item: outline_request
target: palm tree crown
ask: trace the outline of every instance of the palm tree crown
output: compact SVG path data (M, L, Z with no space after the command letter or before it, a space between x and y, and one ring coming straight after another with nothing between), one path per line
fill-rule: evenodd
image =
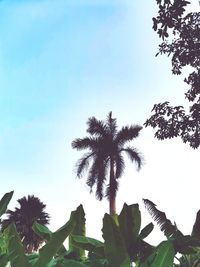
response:
M125 162L122 153L125 152L129 157L131 161L136 163L138 170L141 168L143 161L141 154L132 146L124 146L138 136L142 127L138 125L134 125L122 127L118 132L116 119L112 118L112 113L111 111L105 121L98 120L94 117L89 118L87 124L88 126L87 131L90 136L88 137L75 139L72 143L72 147L78 150L89 149L77 163L76 168L77 177L82 177L85 171L89 170L87 180L86 182L92 191L93 186L96 185L96 196L100 201L105 196L109 199L110 205L110 214L116 214L115 201L116 195L118 188L118 180L122 175L125 168ZM105 189L105 185L108 174L109 174L109 181Z
M47 206L39 200L39 198L32 196L29 195L27 198L25 197L22 198L17 200L20 206L20 208L16 207L14 211L10 210L7 210L6 215L7 213L7 219L3 220L1 223L1 230L3 231L10 223L14 222L16 226L17 230L18 233L21 239L25 249L26 253L31 253L39 248L40 244L43 243L44 240L35 233L32 229L33 223L37 222L43 225L47 225L49 222L49 216L45 211L44 213L44 208Z

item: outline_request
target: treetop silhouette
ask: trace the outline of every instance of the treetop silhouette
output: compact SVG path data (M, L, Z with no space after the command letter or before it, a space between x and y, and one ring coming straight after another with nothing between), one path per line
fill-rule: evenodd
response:
M87 132L89 137L75 139L72 143L73 149L82 150L89 149L78 161L76 167L76 173L79 178L81 178L87 170L88 174L86 183L92 191L94 184L96 187L96 195L97 199L102 200L104 196L108 198L110 207L110 214L116 214L116 196L118 189L118 180L122 175L125 168L125 162L122 154L124 152L128 155L129 159L137 165L139 171L143 163L143 158L136 148L126 144L138 137L142 127L138 125L124 126L118 132L117 122L115 118L112 118L112 112L109 112L106 121L98 120L94 117L89 118L87 122ZM110 180L107 182L107 177Z
M39 248L39 246L45 241L33 231L32 227L34 223L35 222L39 223L43 225L47 225L49 222L49 215L44 210L46 206L45 204L40 201L40 199L32 195L31 197L30 194L27 198L25 197L22 198L17 200L20 206L19 207L15 207L15 211L9 210L6 211L7 217L7 219L4 219L1 223L1 230L3 231L7 228L9 224L14 223L15 223L17 231L21 239L25 249L26 253L31 253Z

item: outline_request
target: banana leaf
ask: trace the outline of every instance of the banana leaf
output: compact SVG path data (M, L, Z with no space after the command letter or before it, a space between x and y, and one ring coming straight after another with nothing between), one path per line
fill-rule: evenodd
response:
M104 249L105 251L105 255L108 261L110 267L130 267L131 265L130 259L128 254L126 248L124 241L120 232L119 228L112 217L111 215L105 214L103 220L103 230L102 228L103 236L105 243Z
M7 242L8 257L11 264L11 267L31 267L31 265L26 257L24 248L20 238L17 232L16 227L14 223L12 223L4 230L4 234L6 238Z

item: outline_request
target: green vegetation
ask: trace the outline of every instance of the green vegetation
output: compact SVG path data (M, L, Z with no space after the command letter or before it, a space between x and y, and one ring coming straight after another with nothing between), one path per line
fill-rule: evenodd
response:
M49 216L45 211L44 213L44 208L46 207L37 197L31 196L26 197L28 198L24 197L22 198L17 200L20 207L16 207L14 211L10 210L6 210L7 219L4 219L1 223L1 230L3 231L7 226L13 222L16 226L16 228L21 240L23 240L23 245L25 249L26 253L31 253L34 251L38 250L39 247L42 242L43 244L43 239L35 233L32 229L33 223L37 222L43 225L47 225L49 222Z
M197 225L199 218L198 214L193 229L193 234L197 243L185 242L184 245L185 253L182 249L182 255L179 260L179 265L174 264L174 259L177 252L177 243L174 236L169 236L167 240L162 242L156 247L152 246L143 240L150 234L153 229L153 223L149 224L141 230L141 216L138 204L129 205L124 204L122 211L119 215L112 216L108 214L104 214L102 232L104 241L102 242L93 238L85 237L85 214L82 205L72 212L69 221L56 231L53 234L47 227L36 222L33 225L33 231L41 238L45 240L45 244L39 250L39 252L28 254L25 250L21 239L14 222L11 222L1 234L0 239L0 266L5 267L9 262L12 267L106 267L130 267L133 261L137 267L163 267L184 266L193 267L197 266L200 248L199 225ZM146 204L159 221L168 221L161 211L157 210L152 202L146 200ZM14 192L11 192L4 195L0 203L0 215L3 215ZM63 244L67 237L69 241L69 250ZM167 227L172 223L168 222Z
M122 155L124 151L129 157L131 161L136 163L139 170L142 166L143 160L142 156L133 146L124 146L138 136L142 128L138 125L124 126L118 132L116 119L112 117L111 111L105 121L98 120L94 117L89 118L87 131L89 137L75 139L72 143L73 148L79 150L90 150L78 161L76 172L79 178L88 170L87 184L91 190L96 186L96 196L100 201L105 197L109 199L110 213L103 216L102 241L86 236L86 226L85 213L82 205L72 212L69 221L55 232L51 232L47 227L49 216L44 210L45 206L38 198L30 196L19 199L20 208L15 208L15 212L6 209L13 195L13 191L4 195L0 202L0 217L5 213L9 217L1 221L0 244L0 267L5 267L9 264L13 267L130 267L134 263L136 267L200 267L200 210L197 214L191 235L185 235L167 218L165 213L157 209L156 205L148 199L143 199L146 207L167 238L155 247L144 240L155 229L152 222L141 229L141 215L138 204L129 205L125 203L120 213L116 215L116 196L118 188L118 180L122 175L125 168L125 162ZM191 13L184 16L185 7L190 2L182 0L156 0L160 10L157 18L153 18L153 28L163 40L158 53L172 55L172 67L173 74L181 74L183 66L191 66L194 70L185 81L191 88L186 94L186 98L193 103L187 116L182 106L172 107L166 102L154 106L155 113L145 124L146 126L157 127L156 138L162 139L180 136L184 142L189 142L191 147L196 148L200 146L200 110L199 106L200 82L199 76L200 72L200 42L199 13ZM171 43L166 42L171 28L174 38ZM68 238L68 248L64 243ZM104 183L109 180L106 189Z

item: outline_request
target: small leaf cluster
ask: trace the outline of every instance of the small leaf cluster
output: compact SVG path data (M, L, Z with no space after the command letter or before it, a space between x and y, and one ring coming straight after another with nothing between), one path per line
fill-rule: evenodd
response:
M185 8L190 2L183 0L156 0L157 4L159 8L158 16L153 18L153 28L163 40L167 37L169 36L168 31L168 30L173 28L173 32L177 31L180 27L181 23L181 17L183 14L185 10Z
M173 75L180 75L184 67L189 67L188 69L193 71L183 80L191 88L185 93L185 97L192 105L189 106L188 111L182 106L170 106L166 100L166 102L154 105L152 111L154 114L144 123L145 127L150 126L157 129L155 135L158 139L162 140L167 138L171 138L180 136L184 143L188 143L193 148L198 148L200 145L200 12L194 12L185 14L185 7L191 2L183 0L173 0L175 1L167 0L156 0L159 8L158 16L153 19L153 28L158 34L162 38L163 42L159 46L159 52L155 55L164 54L171 57L172 71Z

